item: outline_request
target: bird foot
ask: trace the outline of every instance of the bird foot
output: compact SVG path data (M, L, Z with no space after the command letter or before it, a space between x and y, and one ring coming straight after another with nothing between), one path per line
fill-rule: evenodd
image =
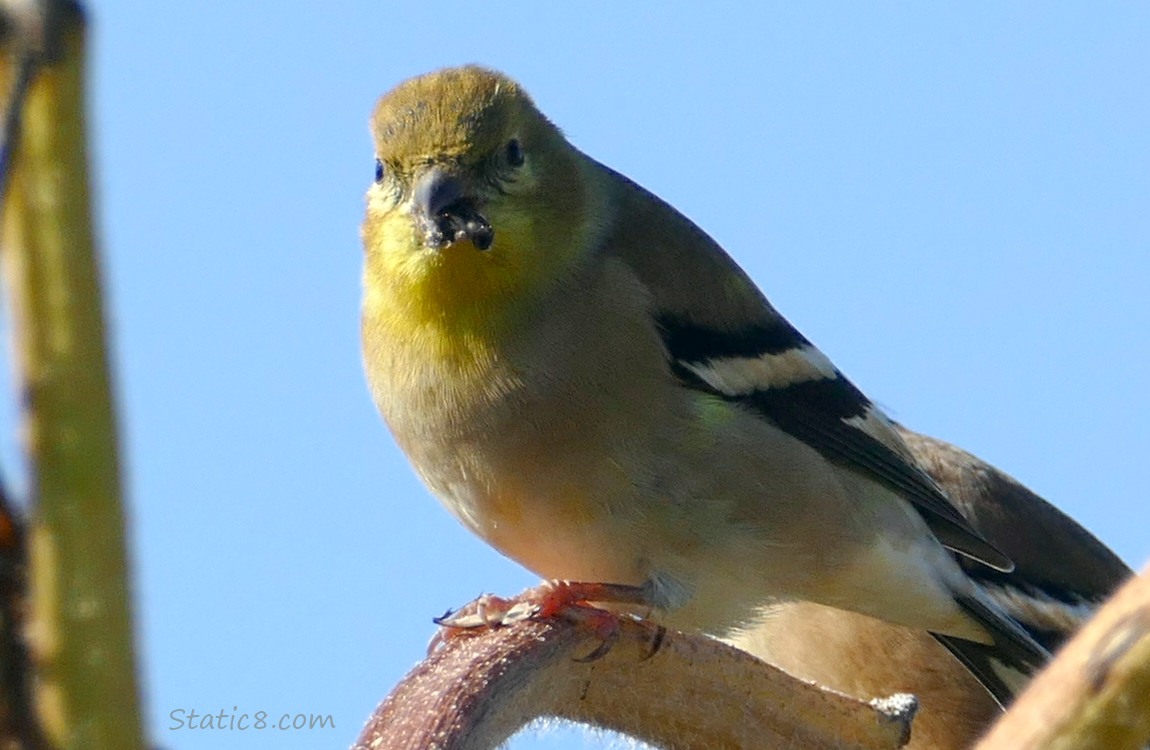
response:
M429 653L436 650L449 639L464 632L511 625L524 620L540 621L558 617L589 628L601 642L593 652L577 660L583 662L597 660L609 651L619 635L619 615L593 605L593 603L649 605L649 592L643 587L616 584L563 581L555 580L527 590L511 599L485 594L456 611L432 620L441 627L429 645Z

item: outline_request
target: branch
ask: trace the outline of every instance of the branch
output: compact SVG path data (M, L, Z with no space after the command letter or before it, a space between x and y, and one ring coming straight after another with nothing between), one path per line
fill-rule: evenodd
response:
M36 688L34 697L40 726L53 747L128 750L143 747L136 681L114 411L111 398L99 273L90 210L88 166L84 113L85 21L78 4L65 0L5 0L0 3L0 38L5 56L0 73L9 93L3 148L3 271L11 306L33 492L27 529L29 600L27 635Z
M657 746L687 749L755 747L858 750L901 747L907 740L916 703L908 695L870 704L803 682L740 651L709 638L665 631L649 623L622 619L618 639L602 658L580 661L602 643L585 626L557 618L544 621L525 620L509 626L452 634L423 662L414 668L376 710L352 750L411 750L433 747L443 750L483 750L496 747L523 726L540 717L556 717L621 732Z

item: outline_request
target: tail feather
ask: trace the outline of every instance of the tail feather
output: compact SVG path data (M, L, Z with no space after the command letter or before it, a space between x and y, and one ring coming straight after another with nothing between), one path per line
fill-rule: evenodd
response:
M980 643L936 633L932 635L970 670L1001 705L1007 706L1032 675L1044 666L1051 655L1026 629L995 606L975 596L960 596L955 599L963 609L989 632L994 641L993 645Z
M1021 690L1028 680L1029 674L1021 672L1002 661L994 646L934 633L934 638L962 663L967 669L986 689L1000 706L1005 708Z

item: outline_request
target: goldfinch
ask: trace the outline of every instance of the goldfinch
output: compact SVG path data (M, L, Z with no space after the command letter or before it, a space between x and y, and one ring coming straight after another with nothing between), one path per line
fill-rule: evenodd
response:
M375 403L421 479L461 522L495 548L545 578L627 585L671 627L728 636L759 621L773 604L798 600L855 612L933 635L964 663L999 701L1005 702L1049 653L983 585L1012 569L1012 561L974 528L918 463L889 419L775 309L726 253L697 226L657 197L573 147L513 80L496 72L471 66L434 72L402 83L379 101L371 122L376 159L362 231L365 254L362 338L366 372Z

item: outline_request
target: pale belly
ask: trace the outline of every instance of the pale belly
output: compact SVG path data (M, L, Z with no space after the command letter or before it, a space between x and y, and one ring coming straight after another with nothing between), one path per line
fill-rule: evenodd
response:
M502 553L544 578L642 585L649 576L641 533L627 513L616 509L609 496L594 497L587 486L573 487L554 481L541 481L537 473L531 476L505 476L497 482L478 481L474 478L429 484L446 508L464 525Z

